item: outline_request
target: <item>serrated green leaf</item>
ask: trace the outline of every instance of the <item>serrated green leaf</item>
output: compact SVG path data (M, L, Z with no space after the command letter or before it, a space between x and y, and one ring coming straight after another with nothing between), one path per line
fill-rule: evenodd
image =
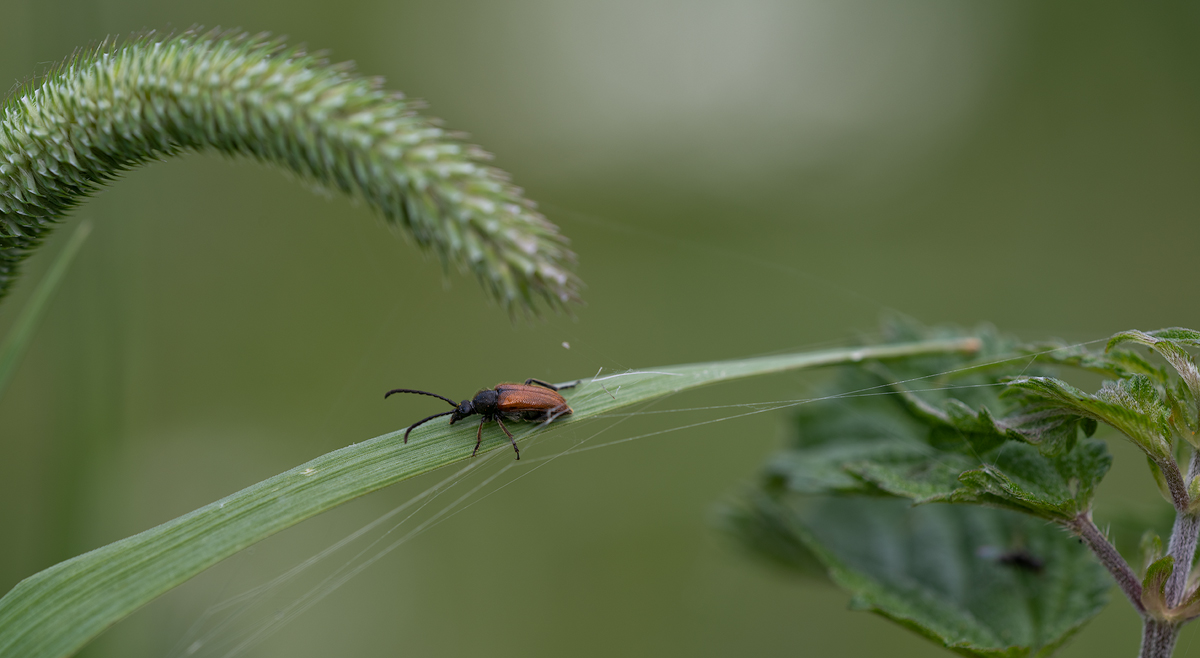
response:
M1003 423L995 418L989 408L983 405L973 408L961 400L952 398L945 401L941 409L946 422L943 426L935 426L931 435L932 442L936 445L951 445L956 441L960 444L967 444L971 452L981 452L988 451L1010 440L1021 440L1021 436Z
M843 469L880 491L909 499L918 504L950 500L961 487L961 475L977 466L978 462L962 455L947 453L932 455L927 450L923 453L897 454L875 454L868 460L844 463Z
M1200 370L1192 357L1182 346L1200 347L1200 332L1182 328L1170 328L1147 333L1134 330L1119 333L1113 336L1108 343L1109 347L1125 342L1132 342L1150 347L1167 361L1178 374L1186 386L1189 393L1190 411L1185 418L1180 429L1187 428L1186 432L1180 431L1195 445L1197 439L1194 435L1196 427L1200 427ZM1168 387L1168 394L1172 393Z
M1127 434L1141 435L1147 443L1154 442L1155 449L1165 451L1166 456L1170 456L1171 445L1170 441L1171 433L1169 421L1170 411L1161 398L1158 389L1148 377L1140 375L1134 375L1114 382L1105 381L1094 398L1116 406L1117 409L1108 408L1109 422ZM1118 411L1127 411L1131 413L1122 414Z
M930 443L938 449L959 450L976 454L989 451L1007 441L1022 440L1035 444L1046 455L1058 455L1071 450L1081 428L1088 437L1095 432L1095 422L1063 409L1058 405L1028 395L1014 396L1013 392L1020 389L1005 388L1000 396L992 396L987 402L977 401L977 408L953 397L946 397L938 402L928 401L899 382L888 366L874 364L870 367L885 380L891 382L891 388L898 393L912 415L930 427ZM997 419L987 404L1000 405L1000 400L1017 398L1021 413ZM990 382L998 386L1000 377Z
M828 568L835 582L852 593L852 607L885 616L963 655L1012 658L1050 655L1106 605L1111 579L1081 544L1059 529L1029 517L1000 510L949 505L910 507L900 500L852 498L826 498L795 506L799 536Z
M917 503L944 501L982 504L1015 509L1053 520L1067 520L1090 508L1094 490L1111 465L1111 457L1104 442L1090 439L1078 442L1073 451L1050 457L1026 442L1010 441L986 453L972 455L938 450L910 435L871 439L851 434L815 444L812 448L795 448L772 458L765 470L766 489L784 488L795 493L884 493L907 498ZM856 418L852 403L844 402L828 412L833 417L844 415ZM830 422L829 427L852 427L851 423Z
M1136 375L1115 382L1105 381L1098 395L1091 395L1053 377L1021 377L1008 384L1030 396L1043 399L1047 404L1106 423L1120 431L1150 456L1164 462L1171 459L1170 430L1168 422L1169 412L1150 379L1142 375Z
M807 516L798 531L826 564L837 582L854 594L855 605L874 610L967 656L1048 655L1103 604L1083 596L1094 605L1041 641L1013 642L1016 633L1049 625L996 623L967 603L932 600L927 590L952 571L964 591L976 586L963 576L969 569L937 552L962 548L966 539L931 527L920 527L913 515L937 515L950 508L967 520L975 513L1017 519L1074 551L1091 575L1092 586L1074 584L1067 589L1101 596L1109 579L1082 546L1042 520L1068 521L1089 510L1095 486L1108 470L1112 460L1103 441L1077 438L1078 429L1089 435L1097 429L1095 420L1062 410L1024 409L1026 416L997 418L992 411L1006 408L996 385L1002 377L1018 374L1028 363L1006 364L995 355L995 362L971 371L961 370L966 359L905 359L870 365L844 375L835 387L845 391L849 380L861 389L872 385L863 379L868 371L898 395L840 399L833 404L808 406L799 414L798 433L788 450L768 463L763 491L750 499L753 506L772 499L773 532L785 532L793 526L777 520L784 499L802 515L809 512L798 492L843 493L843 498L822 498L821 506L862 505L861 515L842 509L817 520ZM1006 560L993 562L1011 570L1043 563L1038 558L1025 559L1021 550L1006 551L995 544L983 550ZM897 558L910 544L928 542L927 551L913 551L912 560L928 572L891 579L890 568L912 566ZM988 507L927 504L914 510L878 494L888 494L919 502L967 502ZM871 493L875 498L844 498L845 492ZM1006 600L1003 611L1031 608ZM1042 445L1034 446L1027 438L1035 433ZM903 336L923 335L909 326ZM897 539L892 530L913 535Z
M1095 422L1049 406L1038 397L1038 404L1054 410L997 420L985 405L975 409L944 391L914 391L896 379L900 370L909 380L927 375L914 367L911 358L844 372L836 386L840 389L886 385L899 395L856 397L806 407L798 413L797 434L793 448L772 459L765 470L766 489L784 488L797 493L851 493L890 494L922 503L941 501L967 502L1016 509L1048 519L1067 520L1090 508L1094 488L1112 463L1103 441L1076 442L1078 430L1095 431ZM998 371L975 377L970 391L975 400L1000 405L995 389L986 385L1005 374ZM1056 450L1048 450L1044 442L1035 449L1026 442L1034 427L1046 435L1051 424L1058 435ZM865 380L866 371L879 377ZM1025 434L1012 428L1020 425Z
M1180 327L1171 327L1147 332L1147 334L1156 338L1170 340L1177 343L1187 345L1194 347L1200 347L1200 332L1186 328Z
M1138 374L1147 375L1159 382L1166 383L1169 379L1166 370L1153 364L1135 352L1124 350L1113 350L1102 353L1091 351L1085 345L1058 343L1042 343L1024 347L1023 351L1032 356L1036 356L1037 362L1069 366L1117 378Z
M1035 447L1022 443L1010 443L997 452L990 463L984 464L981 468L963 473L960 479L964 486L949 499L954 502L969 502L1004 506L1051 520L1068 520L1089 509L1095 487L1111 467L1111 456L1102 440L1085 440L1070 452L1052 459L1040 453Z
M867 396L832 400L802 407L796 415L796 434L791 448L771 458L763 472L767 490L785 489L795 493L884 493L922 500L947 496L958 487L957 477L963 471L978 466L978 462L958 453L949 453L930 447L927 417L911 411L925 402L916 399L907 405L900 403L896 396ZM883 382L858 368L843 373L836 386L841 389L862 389L878 387Z
M1074 496L1081 511L1088 508L1095 493L1095 489L1111 467L1112 456L1103 440L1088 439L1079 442L1076 448L1068 453L1052 460L1057 475L1067 488L1074 491Z
M1041 453L1051 456L1066 453L1073 449L1080 431L1090 437L1096 430L1096 421L1073 413L1054 404L1049 404L1042 400L1034 399L1022 409L1021 413L1006 417L1003 422L1010 430L1019 434L1027 441L1037 446Z
M843 468L845 464L876 458L903 459L926 453L928 449L921 440L927 431L924 425L911 418L892 396L870 396L833 399L799 407L795 416L795 431L790 442L793 449L781 452L769 461L764 472L768 488L782 487L798 493L871 492L875 489ZM836 386L841 390L874 390L883 383L878 378L858 368L841 371Z
M1187 383L1182 380L1177 380L1174 386L1169 389L1165 399L1170 409L1170 419L1177 433L1183 437L1194 448L1200 448L1200 416L1196 412L1200 405Z
M823 493L870 493L875 489L854 475L854 471L847 466L870 461L911 463L928 461L928 450L916 443L900 439L884 439L874 441L850 440L830 443L802 451L797 450L784 452L771 458L763 471L768 482L776 483L792 492L812 494Z
M800 407L795 416L795 432L791 450L783 451L768 462L764 471L768 487L781 486L798 493L872 492L875 488L845 469L846 464L875 459L908 461L928 454L929 448L922 440L927 431L924 425L914 420L892 396L866 396L828 400ZM842 373L836 385L842 390L863 390L877 388L882 382L870 374L855 368Z
M867 442L892 439L921 441L928 431L926 424L908 414L893 395L867 395L825 400L799 407L795 415L795 431L789 445L797 449L810 449L833 443L842 444L849 440ZM842 371L830 391L844 391L865 390L873 393L881 391L886 382L858 368L849 368Z

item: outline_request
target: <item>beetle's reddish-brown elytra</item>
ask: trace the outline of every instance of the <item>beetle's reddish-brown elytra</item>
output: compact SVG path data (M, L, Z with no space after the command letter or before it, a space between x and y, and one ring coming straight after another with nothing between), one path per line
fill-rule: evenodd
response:
M472 456L477 453L481 443L483 424L494 419L508 437L519 461L520 455L515 439L504 423L503 419L548 422L573 411L557 391L574 387L577 383L558 386L530 377L524 384L502 383L491 389L480 390L473 398L457 403L450 399L430 392L410 389L394 389L385 393L385 399L394 393L410 393L436 397L445 401L455 408L451 411L435 414L419 421L408 427L404 436L405 445L411 431L418 426L437 417L450 415L450 425L476 413L482 416L477 432L477 441Z

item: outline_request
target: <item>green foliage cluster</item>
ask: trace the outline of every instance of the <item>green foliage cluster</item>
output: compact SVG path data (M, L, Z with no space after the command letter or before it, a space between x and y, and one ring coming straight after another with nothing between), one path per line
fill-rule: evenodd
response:
M443 260L470 269L495 299L511 311L534 309L537 300L557 309L578 298L580 283L570 269L575 259L564 238L499 170L487 165L488 154L414 111L419 104L381 88L379 80L354 75L346 65L335 65L267 37L191 31L168 38L149 36L83 50L12 94L0 108L0 298L12 288L19 265L43 240L58 219L124 170L177 153L205 149L249 157L284 168L309 182L363 200Z
M1187 577L1195 555L1200 488L1197 459L1180 466L1198 445L1200 373L1186 347L1200 347L1200 332L1182 329L1117 333L1102 352L1058 344L1024 346L987 327L973 332L984 347L977 355L926 355L845 369L831 387L837 392L864 391L801 409L790 445L765 466L760 484L727 512L726 519L747 547L775 562L807 573L822 570L854 594L854 606L893 619L961 654L975 656L1048 656L1103 607L1113 577L1146 622L1143 657L1170 655L1179 625L1200 615L1200 585ZM1155 480L1178 515L1167 550L1152 532L1143 542L1139 577L1092 521L1093 495L1112 462L1105 443L1092 437L1101 423L1114 429L1146 453ZM885 342L965 335L955 330L930 330L897 321L885 329ZM1065 366L1109 376L1093 395L1054 376ZM1170 367L1159 367L1132 348L1142 346L1161 356ZM937 502L990 507L921 506Z
M472 459L476 430L461 424L428 423L416 428L405 445L403 429L331 452L159 526L63 562L27 578L0 599L0 655L49 658L70 655L103 630L142 605L218 561L281 530L359 496L445 465ZM553 427L578 423L615 410L707 384L770 373L857 362L866 359L895 359L917 354L970 351L979 346L973 337L861 348L847 348L728 361L662 367L582 380L564 394L575 413L554 422ZM471 469L485 462L484 456L499 447L507 452L508 440L496 425L483 428L483 444L477 459L464 468ZM526 425L515 431L520 442L548 428Z
M776 562L809 573L820 570L853 593L852 606L888 617L962 655L1012 658L1051 655L1104 606L1113 579L1144 620L1142 658L1169 657L1181 625L1200 616L1200 580L1192 569L1200 530L1200 370L1188 350L1200 347L1200 332L1184 329L1121 332L1101 351L1059 344L1026 346L987 327L970 333L896 322L877 346L623 372L622 387L612 391L597 377L567 394L576 412L561 425L700 385L785 370L852 363L833 384L834 400L800 411L791 444L765 466L761 481L725 518L749 547ZM170 38L146 37L84 50L17 91L0 108L0 299L12 288L20 262L32 253L62 216L124 170L161 157L202 149L249 156L364 201L443 260L469 269L508 311L560 308L579 297L567 242L478 150L414 111L418 105L351 72L269 38L190 31ZM0 599L0 654L66 656L128 613L215 562L281 529L388 484L469 458L468 429L433 423L418 429L407 447L396 432L338 450L159 526L34 574ZM1102 424L1115 430L1144 452L1157 485L1176 513L1168 542L1148 531L1133 568L1092 520L1093 494L1112 463L1105 442L1092 437ZM87 232L71 241L0 348L0 390L12 373L54 288ZM1091 371L1109 379L1090 394L1058 378L1064 367ZM490 428L484 453L507 444ZM1166 362L1158 367L1144 349Z

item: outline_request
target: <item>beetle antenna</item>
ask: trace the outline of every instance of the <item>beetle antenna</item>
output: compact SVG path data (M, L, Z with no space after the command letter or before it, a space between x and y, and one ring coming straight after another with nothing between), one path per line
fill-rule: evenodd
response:
M455 407L457 407L458 403L443 396L436 394L424 391L409 389L393 389L384 394L385 399L395 393L407 393L418 394L435 397L443 400Z
M417 422L407 428L404 437L404 442L406 445L409 434L413 429L422 424L438 417L448 415L454 413L454 410L433 415Z

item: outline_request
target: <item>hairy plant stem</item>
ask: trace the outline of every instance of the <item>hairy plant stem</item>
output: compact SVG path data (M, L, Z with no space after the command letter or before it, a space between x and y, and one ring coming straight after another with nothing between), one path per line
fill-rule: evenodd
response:
M1200 532L1200 514L1188 511L1186 505L1184 510L1178 511L1170 538L1168 552L1174 559L1174 568L1165 585L1165 597L1167 605L1172 608L1178 606L1184 595L1188 575L1193 561ZM1200 450L1194 450L1189 465L1187 480L1189 482L1200 473Z
M1103 566L1110 572L1121 589L1135 609L1144 616L1146 611L1142 601L1142 583L1129 565L1100 529L1095 524L1089 512L1083 512L1065 525L1083 540L1097 557Z
M1083 540L1112 575L1131 604L1144 617L1143 635L1139 658L1170 658L1177 639L1180 625L1176 622L1166 621L1149 616L1142 601L1142 584L1132 569L1087 513L1082 513L1066 525ZM1196 544L1193 535L1192 549ZM1171 545L1175 547L1174 534ZM1185 569L1179 571L1186 573Z
M1164 460L1154 459L1164 477L1174 507L1179 515L1185 514L1190 501L1186 484L1177 463L1171 457ZM1189 473L1189 479L1193 476Z
M1170 658L1178 636L1179 625L1171 622L1150 618L1146 618L1144 623L1142 643L1139 658Z

